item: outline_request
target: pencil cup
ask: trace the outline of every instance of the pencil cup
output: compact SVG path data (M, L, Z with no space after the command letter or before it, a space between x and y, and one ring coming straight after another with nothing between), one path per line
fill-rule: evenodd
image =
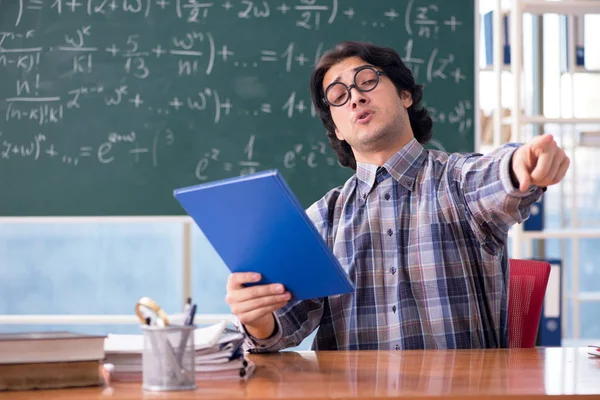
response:
M144 340L144 348L142 358L143 383L142 388L149 391L161 391L192 390L196 389L195 374L194 326L177 326L171 325L164 327L142 325Z

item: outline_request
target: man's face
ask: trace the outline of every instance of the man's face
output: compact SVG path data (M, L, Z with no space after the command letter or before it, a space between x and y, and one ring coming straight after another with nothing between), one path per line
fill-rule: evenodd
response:
M353 86L350 92L350 97L346 103L338 107L330 106L330 110L336 129L336 135L338 139L347 141L353 149L356 156L360 154L385 149L399 140L407 123L410 128L408 116L406 109L412 104L409 93L404 93L401 99L393 82L386 75L380 75L378 84L372 91L362 92ZM323 90L326 91L329 85L335 82L342 82L348 87L355 83L354 78L357 70L370 64L358 57L350 57L332 66L325 75L323 81ZM376 70L383 71L378 66L373 66ZM364 83L356 81L357 86Z

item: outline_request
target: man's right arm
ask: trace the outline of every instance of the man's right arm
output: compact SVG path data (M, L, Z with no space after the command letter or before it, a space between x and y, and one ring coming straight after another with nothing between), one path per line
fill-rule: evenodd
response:
M260 281L260 274L252 273L233 273L228 280L226 301L229 305L235 317L234 324L238 330L247 334L248 338L246 346L251 352L273 352L281 349L298 345L314 330L319 323L323 312L323 301L319 299L293 302L289 303L291 295L279 284L244 286L248 283Z

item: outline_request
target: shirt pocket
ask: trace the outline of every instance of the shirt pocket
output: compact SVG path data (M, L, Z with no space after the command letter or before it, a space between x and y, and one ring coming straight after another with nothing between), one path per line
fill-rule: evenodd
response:
M469 270L474 244L471 232L463 232L465 225L468 229L468 223L458 223L434 222L419 226L411 239L410 247L414 250L409 253L409 275L412 286L416 289L420 287L439 290L448 288L449 284L455 283L457 279L465 279L465 272Z

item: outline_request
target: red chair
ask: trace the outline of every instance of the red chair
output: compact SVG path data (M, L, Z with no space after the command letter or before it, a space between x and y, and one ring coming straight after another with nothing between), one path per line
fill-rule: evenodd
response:
M509 259L509 291L508 314L509 348L533 348L535 344L544 298L551 268L549 262L529 260Z

